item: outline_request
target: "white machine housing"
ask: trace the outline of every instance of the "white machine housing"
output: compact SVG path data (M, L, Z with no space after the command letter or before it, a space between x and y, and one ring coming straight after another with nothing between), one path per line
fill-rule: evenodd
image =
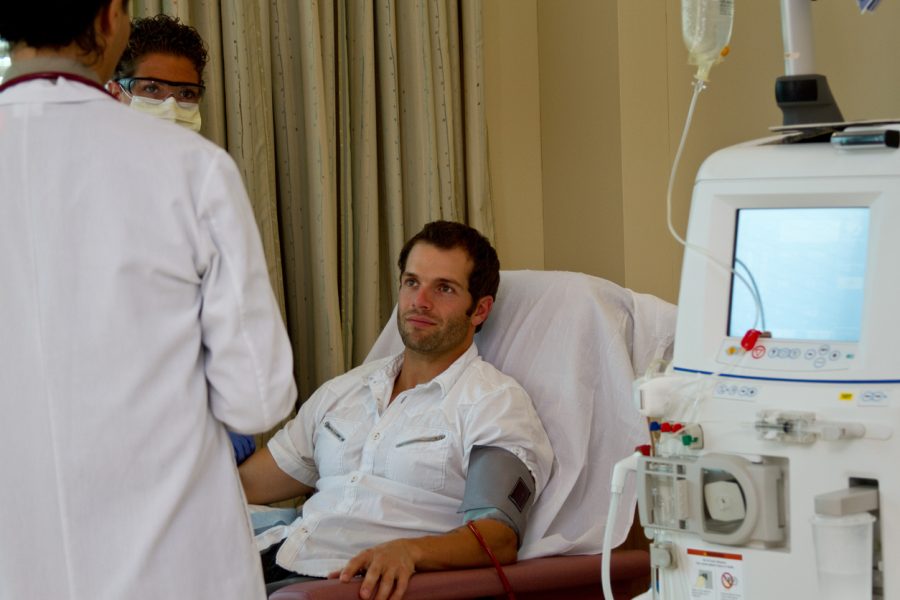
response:
M741 335L727 335L733 275L699 252L686 249L683 263L673 364L675 390L695 380L690 407L665 416L683 419L703 436L686 439L681 455L690 460L730 455L755 464L778 465L783 474L777 488L764 492L773 500L763 513L783 527L783 539L745 535L736 543L716 543L697 519L698 506L689 507L671 529L655 527L649 508L654 492L646 481L640 492L641 520L649 532L672 547L672 567L682 572L686 588L660 598L729 598L733 600L819 597L812 525L817 498L861 484L877 488L875 534L876 560L883 565L900 565L900 472L892 461L900 458L900 362L894 342L900 335L900 151L886 147L846 150L827 143L780 144L776 138L738 145L715 153L704 162L696 177L687 236L688 244L705 249L716 259L731 266L734 258L737 214L740 209L868 207L868 243L858 340L759 338L749 353L740 348ZM900 600L900 572L884 568L874 578L875 597ZM719 560L721 569L711 568L714 581L707 595L695 595L698 556ZM721 507L699 511L743 514L733 508L735 491L719 482ZM686 504L704 502L696 491L680 493ZM778 431L784 415L796 429ZM643 468L666 468L647 459Z
M793 208L868 207L870 212L869 240L860 341L835 344L856 358L820 369L802 358L789 364L766 357L743 362L734 368L733 374L756 378L764 375L780 380L803 380L827 382L851 382L858 387L872 385L880 390L883 383L900 383L900 369L892 342L900 332L900 324L894 311L900 294L900 277L895 273L900 254L900 151L890 148L843 150L826 143L796 144L767 144L763 141L744 144L716 152L705 161L697 174L686 241L709 251L713 256L730 265L733 259L737 210L744 208ZM680 370L718 373L736 361L719 355L725 344L740 343L740 338L727 340L723 334L728 320L731 275L699 253L686 250L682 273L674 363ZM823 339L817 346L833 341Z

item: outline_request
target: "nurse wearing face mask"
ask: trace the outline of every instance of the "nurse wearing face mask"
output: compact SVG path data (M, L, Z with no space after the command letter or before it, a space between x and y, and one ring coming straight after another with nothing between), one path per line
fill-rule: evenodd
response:
M202 76L208 57L204 42L197 30L164 13L153 17L133 20L128 44L116 67L114 78L108 84L109 91L120 101L139 111L182 125L194 131L199 131L201 127L199 104L204 92ZM256 450L254 437L229 432L236 461L239 465Z
M181 23L176 19L163 14L154 17L134 20L128 45L117 66L114 78L108 85L110 92L119 100L137 110L177 123L198 132L201 126L199 106L204 90L202 75L208 56L202 39L194 28Z

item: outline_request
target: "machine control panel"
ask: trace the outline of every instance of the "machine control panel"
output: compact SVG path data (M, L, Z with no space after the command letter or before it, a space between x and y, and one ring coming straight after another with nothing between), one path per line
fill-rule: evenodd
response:
M750 351L743 350L738 338L724 338L717 356L717 362L726 365L739 364L742 368L770 371L805 371L809 372L846 370L852 367L856 358L857 344L844 342L813 342L789 340L760 339Z
M845 387L837 387L823 391L822 399L863 407L888 407L892 405L890 387L873 384L862 387L852 385ZM771 399L771 387L767 388L765 382L751 379L738 379L724 378L713 387L713 396L720 399L753 402L765 398ZM768 395L763 393L768 390Z
M760 389L757 385L740 382L732 383L721 382L717 384L715 388L715 396L721 398L743 400L753 400L758 396Z

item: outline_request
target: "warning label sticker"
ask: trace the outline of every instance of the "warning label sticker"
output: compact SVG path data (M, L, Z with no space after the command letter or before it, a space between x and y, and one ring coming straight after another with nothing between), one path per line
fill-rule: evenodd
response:
M719 600L744 600L742 562L742 555L688 548L687 552L690 571L690 599Z

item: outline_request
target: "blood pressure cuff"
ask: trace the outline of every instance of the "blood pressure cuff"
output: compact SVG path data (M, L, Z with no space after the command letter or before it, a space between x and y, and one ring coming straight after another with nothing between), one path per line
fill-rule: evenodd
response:
M458 512L465 512L467 521L483 518L494 518L507 524L515 531L520 546L524 536L527 517L534 500L535 484L532 476L526 465L514 454L504 449L487 446L474 446L470 454L466 486L462 504Z

